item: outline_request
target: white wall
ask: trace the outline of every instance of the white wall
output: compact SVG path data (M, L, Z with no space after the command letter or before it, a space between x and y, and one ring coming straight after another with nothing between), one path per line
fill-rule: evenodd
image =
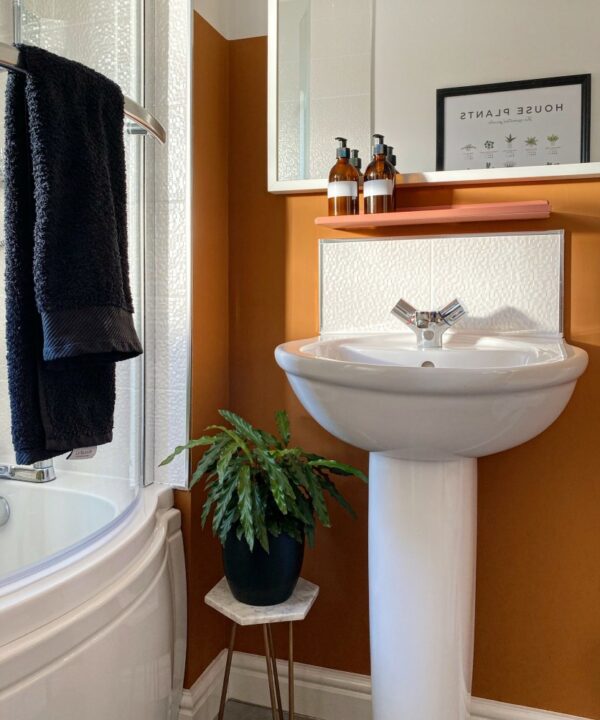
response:
M267 34L267 10L268 0L195 0L194 5L195 10L205 19L222 35L229 40L234 40L251 37L263 36Z
M374 71L374 130L385 134L389 143L395 146L401 172L429 171L435 169L436 89L441 88L592 72L592 160L600 161L600 53L598 42L600 27L600 2L593 0L501 0L376 0Z

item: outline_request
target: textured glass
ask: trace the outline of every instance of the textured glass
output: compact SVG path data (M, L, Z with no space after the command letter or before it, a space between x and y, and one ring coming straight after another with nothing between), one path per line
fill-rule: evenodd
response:
M106 75L119 84L125 93L133 99L141 99L142 77L142 0L75 0L68 2L56 2L52 0L23 0L15 4L18 41L42 47L55 53L83 63ZM57 473L68 470L122 478L134 487L138 485L142 476L142 437L143 361L139 359L117 364L117 401L115 409L114 439L111 444L99 447L95 459L71 461L61 458L54 460ZM128 188L128 222L131 281L138 331L142 332L143 239L141 218L142 186L142 140L140 136L125 134ZM9 433L10 418L5 358L6 352L2 349L0 356L0 461L15 462ZM0 12L0 40L12 43L12 8L6 9L7 3L3 3L5 9ZM2 344L4 346L4 275L2 271L0 279L0 321ZM0 73L0 93L3 105L6 74ZM3 122L0 122L0 140L3 146ZM0 248L0 263L4 264L4 249Z
M130 267L138 330L144 341L145 358L118 364L114 438L112 444L99 448L95 459L84 461L55 460L56 468L119 476L133 483L157 479L179 485L187 484L187 460L183 455L168 469L155 470L163 457L188 437L189 355L189 202L189 131L191 55L191 5L189 0L107 0L20 0L18 17L19 39L89 65L117 82L128 96L146 106L166 128L169 137L166 146L137 135L126 134ZM4 349L0 350L0 462L14 462L9 430L10 422ZM12 8L3 2L0 11L0 41L13 42ZM4 327L3 272L0 279L0 327ZM0 105L4 102L5 74L0 72ZM5 263L0 230L0 263ZM0 141L3 147L3 125L0 121ZM147 68L144 79L142 57ZM0 211L4 198L0 192Z

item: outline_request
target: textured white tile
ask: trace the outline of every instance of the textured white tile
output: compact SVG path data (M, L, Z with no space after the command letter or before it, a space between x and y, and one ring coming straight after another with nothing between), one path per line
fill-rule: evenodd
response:
M493 332L525 332L558 333L561 328L561 267L562 241L560 233L544 234L441 238L432 241L432 267L433 307L438 308L457 296L468 311L468 316L461 321L456 331Z
M497 333L518 332L559 334L562 327L562 233L557 231L537 234L451 237L321 242L321 332L377 332L404 329L388 312L401 296L420 310L438 309L457 296L469 313L456 327L457 332Z
M187 485L187 464L184 454L166 468L157 469L158 464L176 445L186 442L189 436L188 414L190 337L189 332L189 284L188 271L190 260L189 225L187 209L190 180L188 169L190 153L189 136L190 68L191 8L187 0L155 0L152 26L154 42L152 55L155 71L148 93L154 100L157 117L163 120L168 132L168 143L164 146L153 145L149 154L149 162L153 170L150 205L151 225L155 230L147 248L147 265L146 280L149 291L147 311L149 329L147 350L148 384L153 390L146 407L153 409L147 415L146 427L147 443L147 471L157 480L180 486Z
M414 240L393 239L378 241L321 241L321 332L351 332L404 331L404 326L389 313L401 296L417 307L428 307L431 295L430 280L430 243L426 240Z

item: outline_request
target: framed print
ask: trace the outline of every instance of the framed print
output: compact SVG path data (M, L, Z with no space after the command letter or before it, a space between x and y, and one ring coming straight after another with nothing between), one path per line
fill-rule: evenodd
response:
M436 170L457 170L518 167L590 162L590 110L591 74L584 74L540 79L441 89L437 89L437 133Z

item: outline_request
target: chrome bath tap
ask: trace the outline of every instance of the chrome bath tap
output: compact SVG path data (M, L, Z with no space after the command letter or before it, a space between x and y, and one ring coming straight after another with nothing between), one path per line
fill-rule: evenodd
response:
M442 309L431 311L419 311L403 299L400 299L391 311L393 315L399 319L415 332L417 341L417 348L442 348L442 335L446 330L460 320L467 313L456 298Z
M47 460L35 463L31 466L24 466L0 464L0 479L4 479L28 482L37 483L43 483L52 481L56 479L56 475L52 460Z

